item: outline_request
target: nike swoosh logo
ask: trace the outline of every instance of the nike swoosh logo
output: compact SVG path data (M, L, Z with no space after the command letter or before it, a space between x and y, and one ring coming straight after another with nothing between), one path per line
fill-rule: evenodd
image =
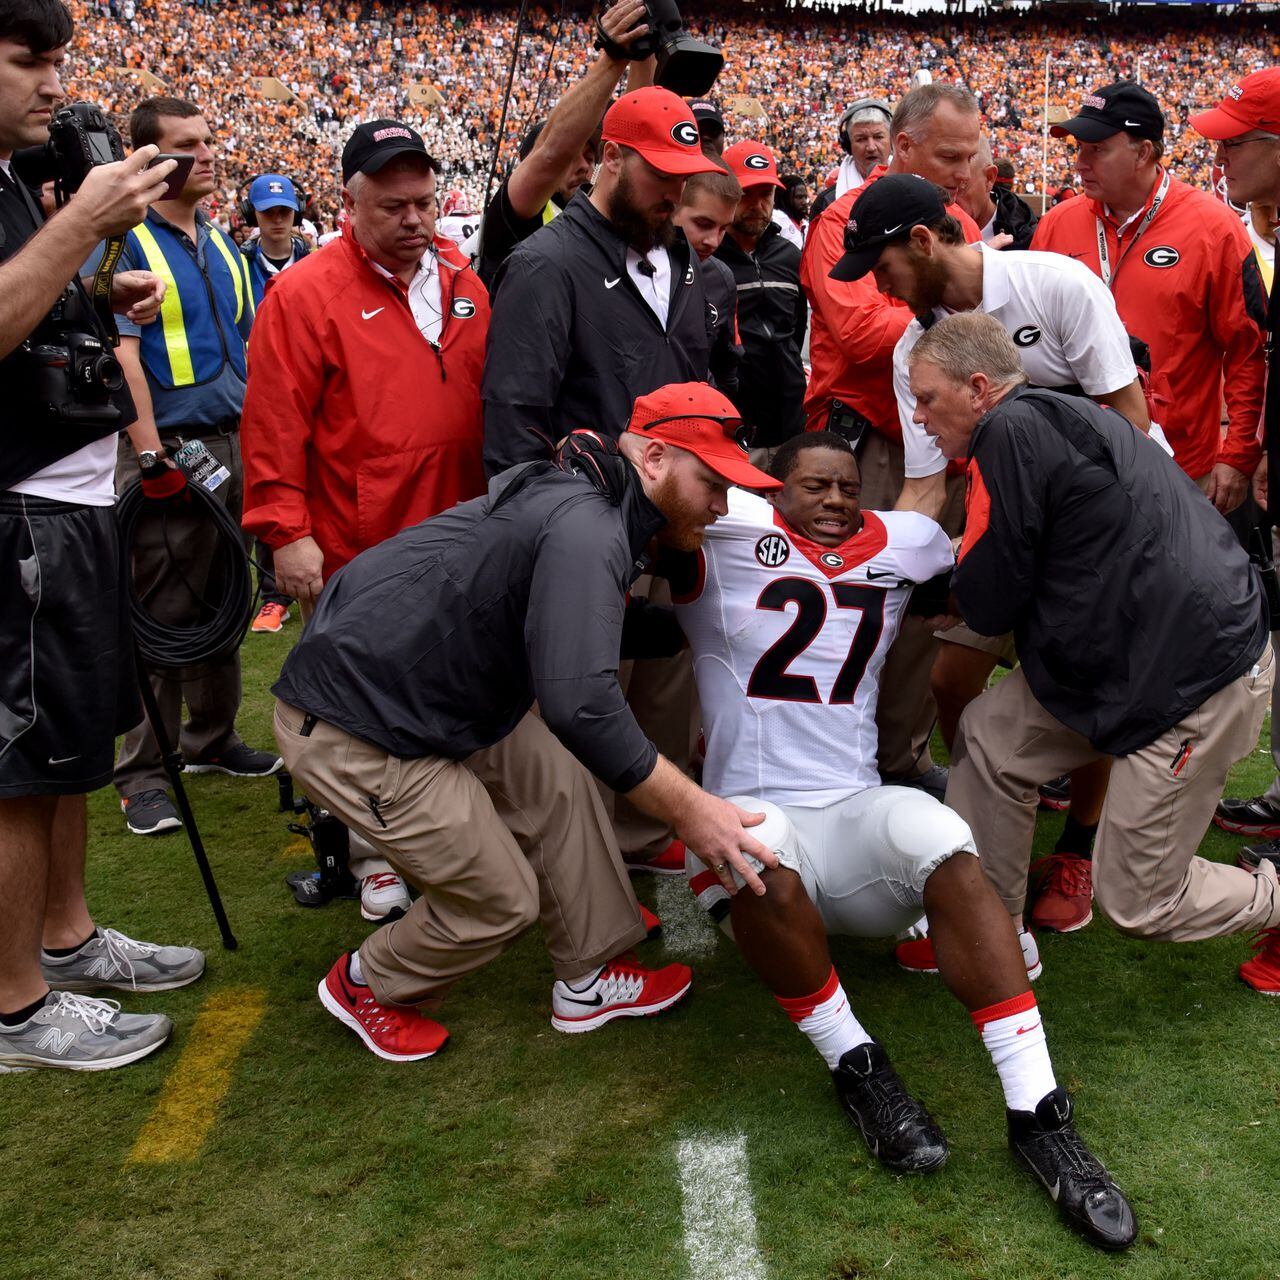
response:
M77 754L72 756L56 759L51 757L48 762L50 766L55 766L70 762L80 758Z
M889 235L893 234L899 230L903 224L897 224L896 226L887 229L880 234Z
M366 321L381 313L386 307L380 307L372 311L367 311L362 309L362 318Z
M1136 128L1142 126L1140 122L1136 122L1126 119L1124 122L1125 127L1132 127Z
M1020 1027L1016 1029L1016 1034L1020 1035L1028 1033L1040 1027L1041 1023L1039 1022L1028 1027Z
M871 581L890 578L896 578L899 576L893 571L876 571L869 569L865 572L867 580Z
M597 993L592 999L579 999L569 996L562 996L561 998L569 1002L593 1007L597 1007L603 1004L603 998L601 994Z
M604 283L606 289L612 289L619 283L621 278L620 277L612 280L605 278Z

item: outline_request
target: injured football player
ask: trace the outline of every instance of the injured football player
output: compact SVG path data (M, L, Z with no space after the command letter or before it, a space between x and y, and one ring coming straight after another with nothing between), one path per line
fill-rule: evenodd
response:
M771 499L732 489L728 515L708 528L702 550L668 566L679 620L692 648L706 740L705 788L767 818L752 834L778 855L779 866L759 869L767 893L732 893L690 854L689 881L702 906L734 937L744 957L831 1069L838 1099L879 1161L896 1172L924 1173L941 1168L949 1153L943 1131L895 1073L880 1042L857 1019L830 959L827 935L893 936L926 914L942 978L967 1010L992 1059L1004 1090L1011 1152L1048 1190L1068 1224L1103 1249L1126 1249L1137 1235L1134 1215L1123 1194L1075 1131L1070 1096L1056 1081L1028 969L1038 958L1025 952L1009 916L981 869L969 827L957 814L921 790L881 785L876 770L876 710L880 672L904 611L941 615L954 558L950 541L934 521L918 513L861 511L858 463L846 439L824 432L801 435L780 447L770 470L784 485Z

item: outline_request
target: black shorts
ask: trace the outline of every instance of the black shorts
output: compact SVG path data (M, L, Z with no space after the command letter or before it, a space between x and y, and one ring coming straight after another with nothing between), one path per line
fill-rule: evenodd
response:
M122 562L113 508L69 504L6 491L0 494L0 798L53 794L81 794L106 785L112 778L116 735L133 727L141 718Z

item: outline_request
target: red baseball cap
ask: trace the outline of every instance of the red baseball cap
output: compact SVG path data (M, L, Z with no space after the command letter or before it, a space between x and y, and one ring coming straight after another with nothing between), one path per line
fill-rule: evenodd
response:
M1268 68L1248 75L1231 88L1217 108L1189 116L1188 124L1197 132L1210 140L1229 140L1255 129L1280 134L1280 68Z
M637 399L627 430L644 438L658 439L691 452L723 479L751 490L778 490L783 483L751 465L748 458L747 434L738 411L724 395L706 383L669 384Z
M782 189L784 185L779 178L776 156L768 146L754 141L743 141L735 144L724 151L721 159L738 180L744 190L752 186L772 185Z
M667 175L687 175L720 169L720 165L706 158L700 150L700 137L693 113L683 99L670 91L657 86L649 86L626 94L616 100L604 116L601 139L633 148L655 169Z

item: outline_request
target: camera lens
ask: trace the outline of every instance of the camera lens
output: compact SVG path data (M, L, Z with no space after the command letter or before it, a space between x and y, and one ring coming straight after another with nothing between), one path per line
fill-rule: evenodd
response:
M123 373L121 365L115 357L107 354L103 354L97 358L93 365L93 369L95 380L106 389L113 392L119 390L123 384Z

